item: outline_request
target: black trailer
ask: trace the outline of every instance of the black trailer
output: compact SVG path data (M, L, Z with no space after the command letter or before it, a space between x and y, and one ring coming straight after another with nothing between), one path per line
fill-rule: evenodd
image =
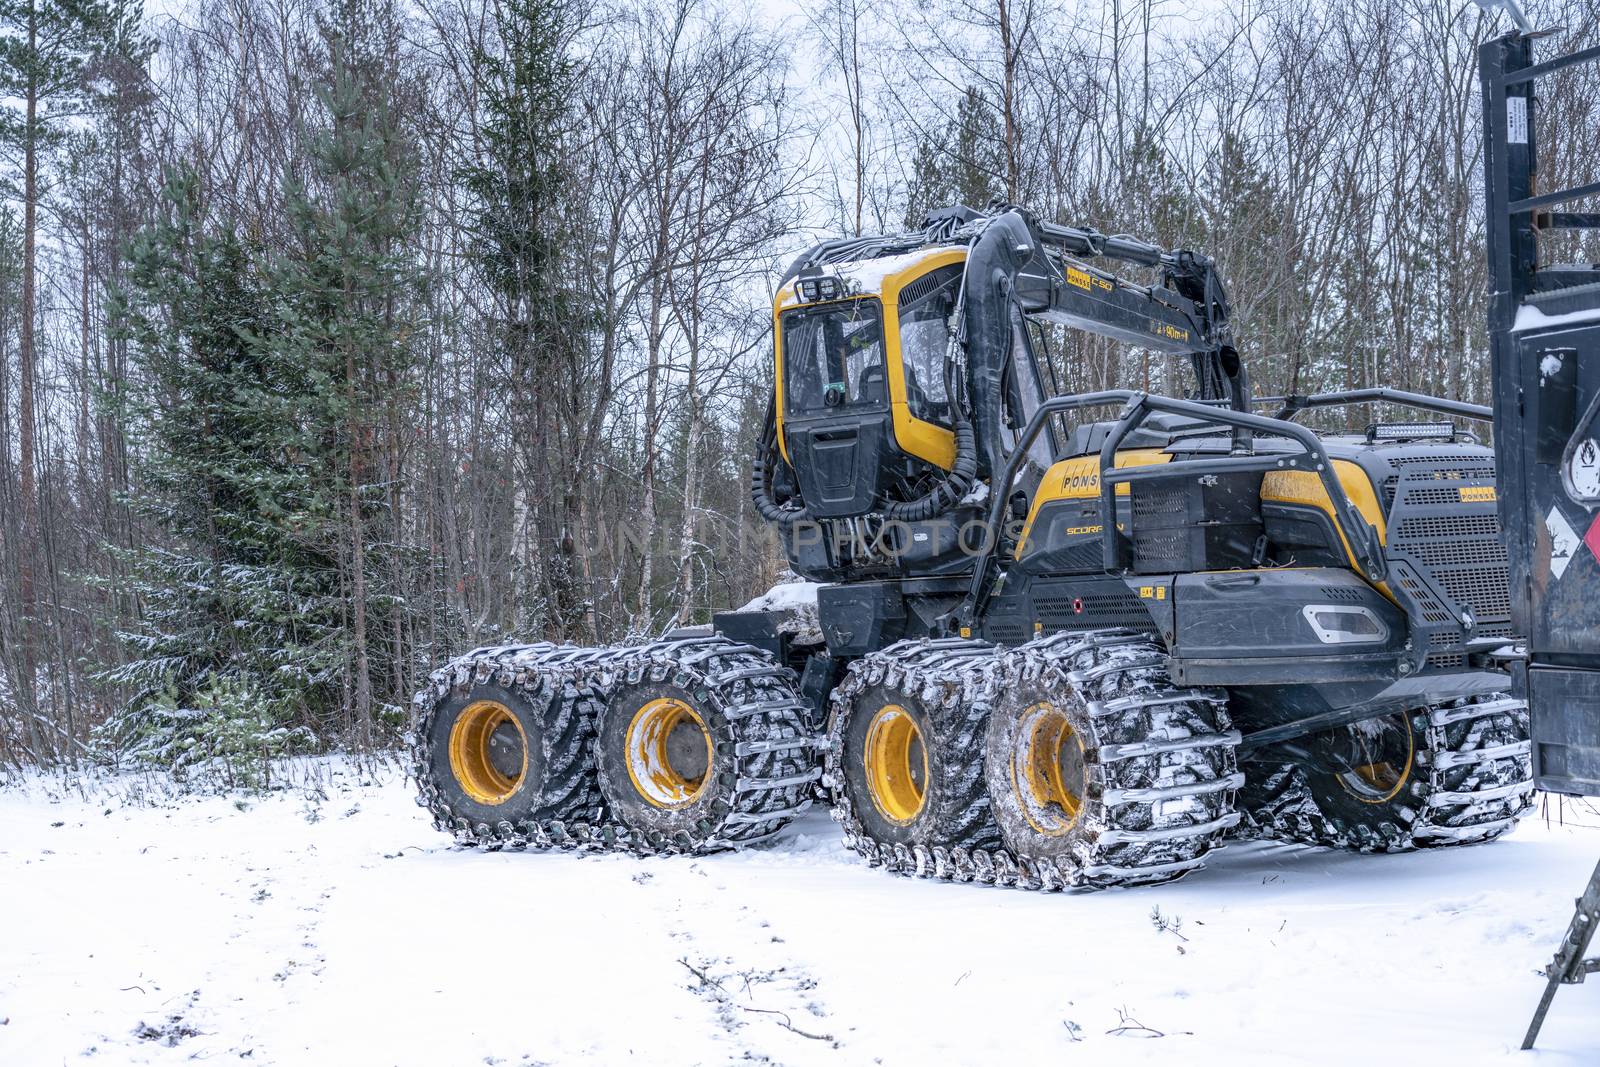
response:
M1522 28L1481 46L1480 67L1484 111L1487 238L1490 289L1489 326L1494 382L1495 437L1502 523L1507 538L1512 611L1516 632L1527 635L1526 655L1513 669L1530 706L1533 770L1540 789L1559 794L1600 797L1600 264L1540 265L1540 240L1565 230L1600 230L1600 214L1564 210L1577 201L1600 196L1600 182L1545 193L1538 190L1537 89L1539 79L1579 64L1600 62L1600 47L1538 62L1533 58L1536 33L1513 11ZM1600 871L1597 867L1561 947L1546 974L1548 985L1522 1046L1532 1047L1557 987L1600 970L1600 960L1584 958L1600 918Z

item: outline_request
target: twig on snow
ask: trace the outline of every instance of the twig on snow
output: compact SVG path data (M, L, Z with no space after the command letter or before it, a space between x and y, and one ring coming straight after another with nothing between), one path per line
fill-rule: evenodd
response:
M686 958L681 958L677 961L684 966L699 979L703 985L713 986L720 990L724 989L721 983L710 977L705 971L700 969L689 963Z
M779 1017L779 1025L792 1032L809 1039L822 1041L835 1042L835 1038L831 1035L824 1035L814 1034L800 1029L794 1026L790 1017L787 1013L773 1009L763 1009L739 1005L742 1010L755 1013L774 1015Z
M1150 1038L1162 1038L1170 1035L1145 1025L1131 1017L1126 1008L1118 1008L1119 1025L1107 1031L1107 1035L1115 1035L1119 1036L1128 1035ZM1179 1031L1175 1034L1192 1036L1192 1031Z

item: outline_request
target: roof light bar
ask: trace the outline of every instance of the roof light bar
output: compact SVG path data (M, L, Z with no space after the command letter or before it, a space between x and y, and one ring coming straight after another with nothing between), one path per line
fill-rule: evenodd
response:
M1437 423L1399 422L1374 424L1368 427L1366 435L1369 441L1384 440L1434 439L1453 439L1457 433L1457 429L1453 423Z

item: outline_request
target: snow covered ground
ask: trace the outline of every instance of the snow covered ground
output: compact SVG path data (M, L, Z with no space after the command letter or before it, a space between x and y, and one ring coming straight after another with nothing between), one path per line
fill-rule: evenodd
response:
M122 1065L196 1060L341 1065L855 1063L1302 1064L1600 1063L1600 985L1563 989L1536 1054L1515 1051L1574 898L1600 854L1600 814L1568 809L1588 827L1529 820L1505 841L1479 849L1372 858L1273 845L1231 844L1202 872L1175 886L1084 895L1050 895L896 879L858 863L819 813L770 848L691 861L458 851L432 830L396 772L367 776L337 763L311 766L312 785L260 799L154 799L140 779L116 779L83 796L39 780L0 791L0 1064L13 1066L85 1061Z

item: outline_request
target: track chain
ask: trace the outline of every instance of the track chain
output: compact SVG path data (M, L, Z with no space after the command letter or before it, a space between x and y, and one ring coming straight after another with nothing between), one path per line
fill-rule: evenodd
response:
M842 827L846 845L873 865L907 876L1043 891L1141 884L1171 880L1197 868L1240 817L1232 809L1233 794L1244 779L1236 773L1233 749L1240 737L1230 724L1221 690L1178 689L1168 681L1165 656L1146 634L1126 631L1057 634L1011 650L973 641L906 641L860 659L833 694L835 714L873 685L886 684L917 695L929 706L964 707L977 725L977 743L982 744L983 724L1002 689L1042 677L1076 688L1095 714L1108 720L1105 735L1122 743L1098 751L1108 787L1126 792L1116 806L1123 817L1101 837L1116 863L1031 862L998 845L990 826L974 846L974 835L929 846L886 845L871 838L856 815L843 785L842 738L830 731L824 780L833 795L833 817Z
M1170 681L1167 655L1148 633L1109 630L1084 633L1059 633L1023 645L1009 653L1008 685L1043 681L1049 688L1070 687L1083 700L1094 725L1095 747L1087 752L1090 798L1099 800L1084 816L1102 822L1091 846L1071 861L1057 859L1054 869L1034 872L1042 888L1105 888L1170 882L1204 866L1204 857L1224 844L1226 833L1241 820L1233 801L1245 778L1237 770L1236 749L1241 735L1232 726L1223 689L1178 687Z
M854 661L833 693L823 781L832 796L832 817L840 824L846 846L861 855L870 864L901 875L1000 885L1016 885L1015 866L1003 849L997 848L992 822L987 816L966 822L960 836L930 846L881 843L868 833L855 812L845 786L844 767L843 712L869 689L880 685L914 696L934 714L960 720L967 743L980 752L988 713L1000 690L1001 648L983 642L952 638L903 641ZM984 790L980 756L972 785L981 798Z
M428 685L413 698L414 726L410 739L411 775L418 787L417 803L431 811L436 829L452 834L458 846L592 853L622 851L641 855L701 852L750 844L777 833L810 805L808 788L821 775L817 757L819 741L806 727L807 711L797 694L795 675L759 649L716 635L658 641L637 646L585 647L539 643L485 647L465 654L431 673ZM715 740L736 746L737 777L721 830L699 846L633 830L607 813L598 789L594 752L597 723L614 686L646 680L676 684L716 702L736 728ZM474 823L451 812L429 771L428 730L433 716L454 690L489 682L524 691L539 707L555 699L547 734L562 733L574 725L583 731L585 768L582 797L569 807L574 818Z
M1353 824L1329 815L1320 808L1300 769L1289 764L1275 769L1259 788L1261 798L1250 816L1249 836L1365 852L1395 852L1481 843L1500 837L1535 806L1526 702L1498 691L1429 706L1413 718L1422 727L1416 759L1420 772L1407 803L1394 808L1396 817L1374 825Z

